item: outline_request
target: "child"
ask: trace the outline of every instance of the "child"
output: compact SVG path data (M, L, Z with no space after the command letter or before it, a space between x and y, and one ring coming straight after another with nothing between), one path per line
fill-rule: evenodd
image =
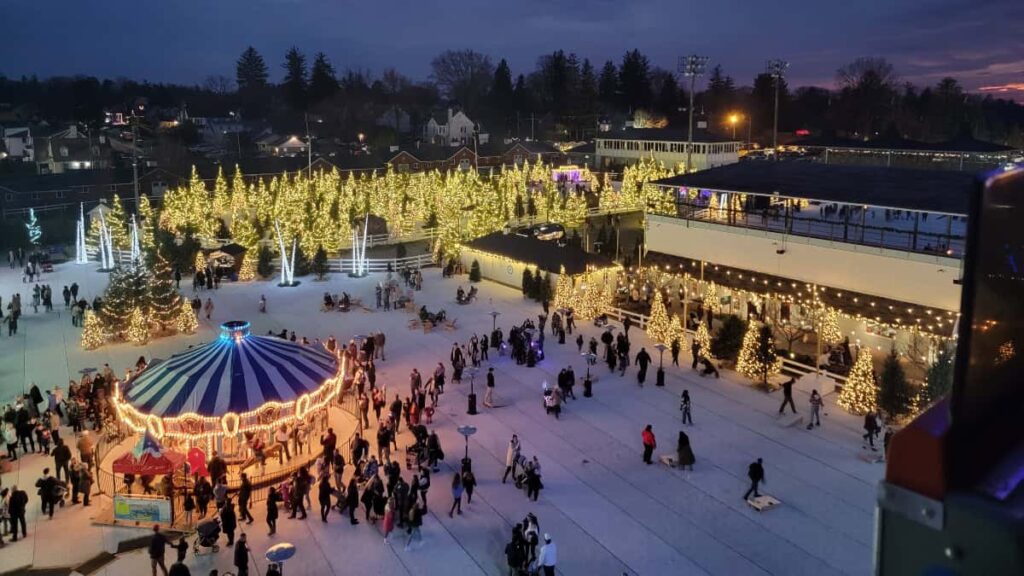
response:
M428 425L432 424L432 418L435 410L433 406L427 405L424 410L425 418L425 423Z

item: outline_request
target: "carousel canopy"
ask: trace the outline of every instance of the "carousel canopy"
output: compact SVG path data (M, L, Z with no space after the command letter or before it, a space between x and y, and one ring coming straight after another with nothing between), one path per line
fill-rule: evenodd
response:
M162 417L173 417L188 413L218 417L230 412L238 414L254 410L269 402L290 402L305 394L314 392L337 373L337 361L321 349L301 345L278 338L250 335L248 322L228 322L221 326L222 333L217 340L194 348L148 368L132 381L124 393L125 400L141 412Z

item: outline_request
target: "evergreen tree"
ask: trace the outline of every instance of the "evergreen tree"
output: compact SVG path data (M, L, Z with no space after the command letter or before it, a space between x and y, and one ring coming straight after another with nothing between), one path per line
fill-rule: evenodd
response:
M652 341L660 343L664 343L668 342L670 322L664 304L661 290L656 288L650 311L649 318L647 322L646 332Z
M939 350L935 361L928 369L925 383L919 403L923 409L948 393L951 389L953 378L953 353L950 347L942 345Z
M635 110L639 108L649 108L652 101L652 93L650 75L650 65L647 57L637 50L626 51L619 72L619 86L622 98L622 107L629 110Z
M339 87L334 68L323 52L319 52L315 55L310 77L309 96L310 103L316 103L327 99L331 97L338 91Z
M717 358L725 360L735 361L742 347L745 333L747 329L746 323L740 318L731 314L725 316L722 320L721 324L711 343L711 352Z
M180 334L191 334L197 329L199 324L195 312L187 299L182 299L177 322L177 329Z
M705 322L701 321L696 329L694 339L699 348L698 355L701 356L707 356L711 355L711 337Z
M704 104L709 112L719 117L724 117L724 114L734 105L735 95L735 88L733 79L729 76L725 75L722 69L721 65L716 65L712 70L709 78L708 87L703 96Z
M532 271L528 267L524 267L522 277L521 288L523 296L532 298L535 292L534 285L534 279Z
M241 55L236 64L236 81L239 92L258 89L262 89L266 87L268 78L268 68L262 56L250 45Z
M182 299L175 288L172 269L159 250L155 255L152 273L149 277L150 307L148 318L158 326L159 330L166 332L172 330L176 325Z
M674 315L671 320L668 331L667 342L670 346L677 342L681 349L685 343L685 331L678 315Z
M913 408L915 396L913 388L907 378L894 347L883 362L878 395L878 404L891 420L898 421L910 414Z
M861 349L857 358L837 398L837 404L841 407L854 414L863 415L873 411L877 408L878 388L875 382L871 353L867 347Z
M755 323L750 323L742 344L737 363L737 371L751 379L759 382L763 385L767 385L767 380L770 375L777 374L781 369L781 361L778 357L775 349L773 329L769 324L759 325Z
M285 58L285 62L282 66L286 72L282 86L287 101L294 110L305 110L308 84L306 57L294 46L287 51Z
M155 249L155 240L156 216L151 204L147 195L143 194L139 196L139 205L137 219L137 224L139 232L139 240L142 251L147 255L151 255Z
M469 282L480 282L481 278L481 271L479 261L476 259L474 259L471 264L471 268L469 274Z
M607 111L610 111L618 108L619 97L618 93L619 89L619 85L618 72L615 64L610 59L603 66L598 79L598 96L603 108Z
M328 270L328 261L327 254L322 246L316 249L312 265L313 270L316 275L318 280L322 280L326 277Z
M131 265L115 269L111 274L109 283L103 298L104 304L100 313L105 333L117 339L125 339L131 323L133 311L137 309L146 316L150 307L148 272L144 266L138 265Z
M510 116L514 113L515 106L513 82L510 69L506 60L502 59L496 67L489 95L490 106L496 111L503 121L507 121Z
M258 253L258 261L256 269L257 273L263 278L268 278L274 275L273 260L273 255L269 247L265 246L260 246Z
M118 194L114 194L110 211L105 216L105 221L109 229L114 251L130 250L130 238L126 224L127 220L125 210Z
M82 347L87 350L92 350L101 346L106 342L106 335L102 321L97 314L90 310L86 310L84 317L83 328L81 338Z

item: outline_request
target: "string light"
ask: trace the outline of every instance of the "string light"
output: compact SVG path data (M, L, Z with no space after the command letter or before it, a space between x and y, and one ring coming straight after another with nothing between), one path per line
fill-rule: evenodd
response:
M190 303L187 299L183 299L180 306L176 323L176 327L179 333L190 334L194 332L198 327L198 320L194 311Z
M762 325L755 322L750 322L746 331L736 365L737 371L749 378L756 381L766 382L768 377L780 373L782 366L782 359L776 355L773 332L770 325L766 324Z
M653 301L650 310L650 314L647 323L646 333L650 337L652 341L661 343L670 342L669 338L670 334L670 322L664 304L661 290L655 290Z
M866 347L861 349L855 362L838 396L837 404L848 411L858 415L864 415L877 409L877 388L874 378L874 374L871 351Z
M103 345L106 341L106 335L101 321L97 315L90 309L85 311L81 341L82 347L87 350L93 350Z

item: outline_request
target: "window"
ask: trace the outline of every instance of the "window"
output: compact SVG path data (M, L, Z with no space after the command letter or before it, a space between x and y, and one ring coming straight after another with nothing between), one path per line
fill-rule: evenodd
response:
M468 170L471 168L471 164L469 160L469 159L464 158L459 161L459 169L462 170Z
M65 146L61 146L59 149L59 155L64 158L68 157L69 153L68 148Z
M112 184L108 186L108 191L111 192L116 192L117 190L117 186L116 184Z
M156 180L151 183L151 195L155 197L162 197L167 190L168 186L166 182Z
M56 198L61 199L65 197L65 192L63 191L57 191L56 194Z
M400 173L408 173L410 170L409 164L405 163L402 163L397 165L398 171Z

